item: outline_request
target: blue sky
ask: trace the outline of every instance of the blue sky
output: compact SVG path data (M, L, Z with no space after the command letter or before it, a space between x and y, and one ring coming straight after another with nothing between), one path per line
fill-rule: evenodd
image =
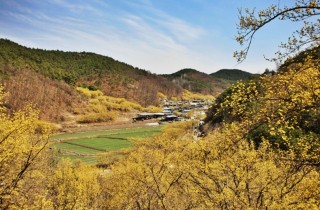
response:
M9 39L25 46L44 49L56 49L66 51L82 51L93 52L111 57L115 59L158 74L172 73L184 68L193 68L206 73L212 73L223 68L236 68L255 73L262 73L266 68L275 69L275 64L265 60L263 56L272 57L281 41L285 41L293 30L293 25L288 23L275 23L271 24L259 32L255 38L247 59L239 65L232 56L234 50L241 49L234 39L237 32L236 25L238 18L238 8L250 7L264 8L273 2L277 3L279 1L264 0L126 0L0 0L0 37Z

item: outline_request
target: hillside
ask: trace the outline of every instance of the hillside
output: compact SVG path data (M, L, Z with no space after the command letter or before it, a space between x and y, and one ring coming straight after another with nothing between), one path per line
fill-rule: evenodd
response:
M266 74L254 80L244 81L229 88L219 95L208 113L206 121L207 132L219 126L223 123L242 123L251 128L246 135L251 140L258 146L266 138L275 147L280 147L280 149L288 148L288 144L297 149L297 142L303 141L305 137L309 135L313 138L319 138L320 132L319 128L320 124L320 96L319 76L320 58L320 46L299 53L294 57L285 61L274 74ZM291 142L284 142L289 138ZM309 159L307 161L314 161Z
M98 89L102 91L105 95L116 97L122 97L139 103L144 106L153 105L158 103L157 96L158 92L162 92L169 97L174 96L178 96L182 94L182 88L176 85L165 78L156 75L149 72L115 60L109 57L85 52L64 52L57 50L53 51L27 48L5 39L0 39L0 82L5 84L5 90L11 94L7 98L6 106L11 110L16 110L24 106L25 104L32 103L41 110L41 118L49 120L60 120L62 112L70 110L74 104L80 103L82 99L75 90L76 86L88 87L93 90Z
M87 52L65 52L57 50L50 50L34 49L25 47L6 39L0 39L0 83L5 84L5 91L10 93L6 101L6 105L9 111L17 110L31 103L40 110L41 119L52 121L61 121L65 120L65 113L69 113L74 112L75 107L83 106L84 98L76 89L76 87L85 87L91 90L101 90L103 95L119 98L124 98L130 101L139 103L144 107L151 105L155 105L159 104L158 95L160 92L170 98L182 96L183 88L192 92L210 95L216 95L222 92L235 80L248 77L252 74L246 72L230 71L229 77L223 77L220 71L214 74L219 74L221 78L203 73L193 69L183 69L171 75L159 75L153 74L148 71L137 68L109 57Z
M231 82L233 82L239 80L243 80L245 81L250 79L256 76L256 75L250 73L237 69L222 69L214 73L213 73L209 75L212 76L215 78L217 78L230 81Z
M112 58L92 53L82 52L81 53L75 52L52 51L26 48L8 40L0 39L1 50L0 53L0 65L6 68L2 74L9 74L6 70L11 69L22 70L29 69L51 79L63 81L71 85L89 85L98 87L103 90L106 94L114 96L122 96L140 102L146 100L137 93L136 89L143 88L152 91L160 90L166 94L171 95L179 94L181 90L162 78L152 74L148 71L137 68L122 62L117 61ZM150 101L145 102L150 104Z
M164 77L168 79L173 82L173 83L182 87L183 88L193 92L196 92L204 94L209 94L216 95L221 92L230 85L230 82L222 80L222 79L211 77L207 74L198 71L194 69L183 69L175 73L168 75L161 75Z
M308 49L299 53L295 56L286 60L280 67L278 71L285 72L283 71L287 71L290 66L304 63L304 60L308 58L308 57L313 60L316 61L318 61L320 58L320 45L318 45L318 46L311 49Z

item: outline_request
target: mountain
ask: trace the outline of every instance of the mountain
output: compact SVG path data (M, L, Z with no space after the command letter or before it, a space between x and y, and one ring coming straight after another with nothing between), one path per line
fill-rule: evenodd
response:
M82 99L74 88L78 86L87 87L91 89L99 89L106 95L125 98L129 100L137 102L144 106L155 105L158 103L157 93L161 92L169 97L174 96L180 96L183 92L181 87L171 82L167 79L149 72L115 60L109 57L87 52L65 52L57 50L51 50L33 49L25 47L6 39L0 39L0 83L5 84L5 91L9 92L6 105L9 110L16 110L23 107L27 104L31 103L40 109L40 117L47 120L59 120L62 118L61 113L65 111L71 111L74 104L80 103Z
M253 78L257 76L257 75L249 73L249 72L244 71L237 69L222 69L218 71L209 75L212 76L212 77L221 79L231 81L229 82L234 82L238 80L248 80Z
M246 72L241 70L235 69L222 69L216 72L209 75L194 69L187 68L179 71L175 73L167 75L161 75L168 79L177 85L181 86L181 87L190 91L205 94L217 95L227 88L233 83L239 80L248 80L252 78L257 77L257 75Z
M183 89L204 94L217 95L230 85L232 81L203 73L193 69L183 69L171 75L157 75L145 70L137 68L109 57L87 52L65 52L58 50L48 50L29 48L18 44L6 39L0 39L0 84L4 84L5 91L10 93L5 104L9 111L14 111L23 108L28 104L32 104L40 110L40 115L41 119L52 121L63 121L65 117L65 113L72 113L77 106L83 102L83 97L76 91L76 87L86 87L92 90L98 89L108 96L127 99L127 100L140 103L143 107L159 104L158 93L163 93L169 98L182 96Z
M196 70L194 69L186 68L172 74L165 75L161 75L164 77L168 79L173 82L173 83L182 87L183 88L193 92L199 92L197 93L216 95L221 92L231 84L227 81L222 80L218 78L211 77L207 74Z

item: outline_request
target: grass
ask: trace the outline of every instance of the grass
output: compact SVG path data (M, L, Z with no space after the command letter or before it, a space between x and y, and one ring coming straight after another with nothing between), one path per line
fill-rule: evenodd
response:
M97 151L101 150L110 151L118 150L123 148L127 148L131 146L132 144L130 141L126 140L115 139L103 138L91 138L87 139L82 139L72 140L73 143L76 143L84 146L91 147L97 149Z
M102 152L94 149L92 149L77 145L73 145L64 143L58 143L54 145L57 149L64 150L66 150L70 152L70 153L85 154L83 155L88 154L96 154L100 152Z
M81 156L83 157L78 156L65 154L61 154L60 157L61 158L67 158L74 161L80 160L81 161L88 164L96 164L97 162L96 158L95 156L89 157L91 156Z
M130 128L115 130L104 130L98 131L80 132L76 133L60 134L55 135L50 138L52 140L58 140L75 139L80 138L93 137L105 135L105 136L110 135L130 134L134 135L136 133L139 138L139 136L143 137L147 135L148 136L147 132L148 133L154 133L161 132L162 128L161 126L158 126L154 127L148 127L134 128Z
M151 127L135 128L115 130L107 130L84 132L75 133L67 134L58 134L51 137L50 139L53 143L53 147L57 150L58 155L60 158L65 157L74 160L78 159L86 163L91 164L97 164L96 156L104 152L111 151L119 151L119 150L131 147L133 144L129 139L140 138L144 138L152 136L160 133L162 129L162 126L158 126L156 127Z

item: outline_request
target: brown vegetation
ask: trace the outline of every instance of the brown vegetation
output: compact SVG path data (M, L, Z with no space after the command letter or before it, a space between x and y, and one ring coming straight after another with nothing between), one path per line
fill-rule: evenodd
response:
M60 81L55 81L45 77L29 69L25 69L18 71L11 71L9 75L11 79L1 80L5 85L5 91L9 93L9 95L6 99L6 105L9 111L13 111L18 110L24 107L28 104L32 104L40 110L40 118L44 120L53 121L63 121L63 113L66 111L70 111L72 103L73 104L79 103L80 98L74 89L65 83Z

